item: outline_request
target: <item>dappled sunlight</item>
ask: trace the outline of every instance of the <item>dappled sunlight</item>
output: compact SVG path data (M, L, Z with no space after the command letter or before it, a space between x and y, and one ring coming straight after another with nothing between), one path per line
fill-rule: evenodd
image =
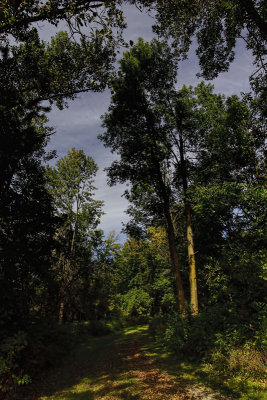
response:
M168 353L162 358L158 358L157 346L153 344L149 335L147 326L126 328L121 335L110 335L104 338L95 339L93 348L89 343L84 343L60 371L54 384L44 391L41 396L31 398L38 400L165 400L218 400L226 398L209 390L198 387L194 384L194 379L197 383L197 377L192 379L192 372L189 367L176 364L167 363ZM191 380L185 378L186 375L190 376L191 372ZM232 398L228 395L227 400Z
M229 383L226 376L215 374L206 366L191 362L179 362L161 347L152 339L147 326L142 326L125 328L122 332L96 338L89 336L81 343L76 345L72 352L65 360L62 366L51 370L50 374L39 380L39 386L26 391L19 400L151 400L224 400L243 399L240 389L240 381L235 384L233 380ZM263 399L260 392L258 398L252 386L250 400L256 400Z

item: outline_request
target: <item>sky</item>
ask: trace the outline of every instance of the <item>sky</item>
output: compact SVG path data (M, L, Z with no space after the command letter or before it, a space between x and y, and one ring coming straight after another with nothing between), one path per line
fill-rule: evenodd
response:
M78 150L82 149L86 154L94 159L99 168L95 180L96 191L95 198L104 201L103 210L105 214L102 218L99 228L104 230L105 236L108 236L109 232L115 231L120 241L125 241L125 235L121 233L122 223L126 223L128 219L126 212L128 204L123 195L125 185L108 186L106 174L104 168L108 167L116 157L110 150L104 147L97 137L103 130L100 117L107 111L110 100L110 92L106 90L101 93L88 93L82 94L76 99L69 103L69 108L60 111L54 107L48 116L50 125L56 129L47 148L48 152L55 149L59 158L67 154L73 147ZM211 82L215 87L216 92L223 93L227 96L249 91L249 76L254 70L251 56L246 49L244 42L240 40L237 44L236 51L236 58L229 71L222 74ZM153 18L139 11L134 6L128 6L125 11L128 27L124 34L126 40L136 42L140 36L149 42L154 36L152 30ZM184 84L189 85L196 85L202 80L195 75L199 72L198 60L195 54L194 46L192 46L187 59L179 65L178 74L178 89ZM41 39L48 40L55 32L55 28L47 25L39 28Z

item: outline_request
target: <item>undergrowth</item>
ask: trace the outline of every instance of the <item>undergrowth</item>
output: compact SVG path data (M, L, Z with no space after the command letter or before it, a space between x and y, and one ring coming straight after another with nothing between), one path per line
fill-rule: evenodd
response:
M101 321L96 321L76 322L60 326L57 323L49 321L48 323L37 323L27 327L27 331L20 331L12 336L5 338L0 345L0 399L12 398L13 394L20 386L30 384L36 375L49 368L59 365L72 348L79 343L83 341L85 336L91 335L97 337L103 336L109 334L113 329L112 324L109 325Z
M251 328L251 323L249 326L236 323L236 316L229 313L225 310L218 310L212 309L195 317L191 317L183 318L177 314L159 315L151 319L150 326L150 331L161 346L175 355L178 360L197 361L209 364L215 372L236 376L242 375L245 377L260 380L266 378L267 346L265 324L258 325L258 330Z

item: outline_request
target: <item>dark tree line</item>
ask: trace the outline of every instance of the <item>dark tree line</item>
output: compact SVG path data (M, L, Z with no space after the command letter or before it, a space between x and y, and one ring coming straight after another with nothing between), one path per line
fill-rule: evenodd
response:
M214 306L234 310L232 320L238 313L245 326L253 314L253 329L260 337L262 330L258 317L263 315L264 299L264 209L265 203L264 140L266 128L266 2L249 0L231 1L99 1L53 0L44 2L38 1L2 0L0 4L0 140L0 285L1 337L0 376L3 391L29 381L28 373L20 369L24 354L42 324L87 319L142 317L148 318L172 310L177 317L177 303L182 315L195 315ZM121 250L111 235L106 241L97 227L101 213L101 204L92 197L94 189L92 180L97 168L93 160L82 152L74 149L53 168L44 167L54 154L46 154L45 148L54 129L47 126L49 112L53 105L62 109L81 92L102 90L108 86L112 89L111 107L104 117L105 132L101 139L121 157L109 169L110 182L128 181L132 184L126 195L130 202L129 213L132 219L127 228L132 237ZM242 37L254 56L255 72L250 78L252 91L242 99L214 94L211 86L202 84L195 88L176 89L177 63L187 56L191 42L195 37L198 43L197 51L203 78L211 79L227 69L233 60L236 41ZM155 13L155 33L172 40L172 48L164 42L125 44L122 33L126 23L121 9L134 4L146 11L152 9ZM37 23L49 23L56 26L64 21L68 32L60 32L48 43L40 41ZM131 47L121 60L118 74L113 71L119 44ZM158 239L160 243L158 256L154 247ZM35 341L45 342L45 334ZM135 242L137 236L143 240Z

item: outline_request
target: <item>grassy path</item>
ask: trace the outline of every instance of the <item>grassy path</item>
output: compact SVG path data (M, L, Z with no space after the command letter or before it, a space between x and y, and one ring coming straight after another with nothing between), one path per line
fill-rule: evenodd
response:
M162 354L162 349L159 349L151 339L146 326L136 328L126 329L121 333L109 335L101 338L88 337L86 341L76 347L67 359L62 367L56 369L44 380L38 383L38 387L33 388L31 393L26 394L26 400L215 400L240 398L235 390L227 388L222 384L212 380L195 365L174 362L167 354ZM224 396L217 393L214 389L224 391Z

